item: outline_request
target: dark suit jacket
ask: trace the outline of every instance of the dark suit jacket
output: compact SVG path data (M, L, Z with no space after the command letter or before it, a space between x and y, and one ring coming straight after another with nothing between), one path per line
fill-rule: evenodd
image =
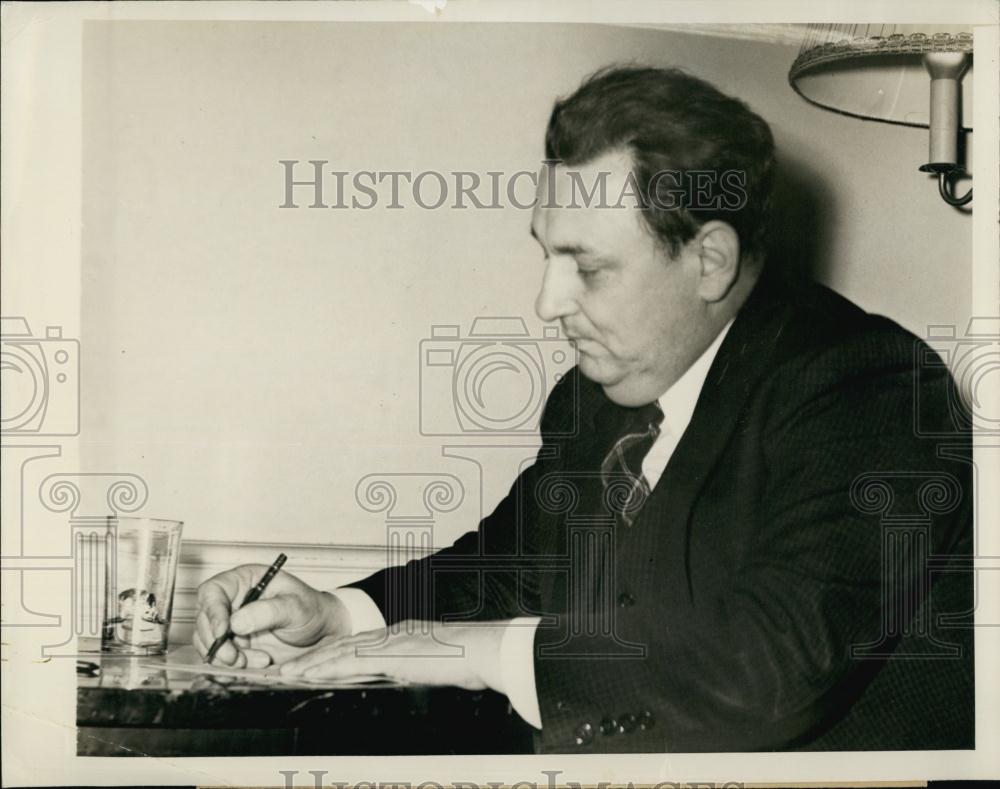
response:
M535 677L543 725L536 747L548 752L974 748L971 605L971 449L952 382L942 362L911 334L820 286L782 287L762 280L741 310L710 369L690 425L635 523L625 528L602 516L602 489L594 474L615 436L617 418L600 388L574 372L555 388L545 407L539 456L480 527L431 557L375 574L355 585L374 598L389 622L401 619L504 619L533 613L544 617L535 637Z

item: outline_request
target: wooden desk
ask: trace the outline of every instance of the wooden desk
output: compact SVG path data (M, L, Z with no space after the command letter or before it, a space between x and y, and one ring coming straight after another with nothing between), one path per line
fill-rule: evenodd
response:
M348 689L253 684L233 677L189 673L139 666L136 659L94 653L83 658L100 666L98 676L78 676L77 704L78 756L179 756L451 754L532 753L532 729L510 709L506 697L491 691L475 692L446 687L405 686L389 682Z

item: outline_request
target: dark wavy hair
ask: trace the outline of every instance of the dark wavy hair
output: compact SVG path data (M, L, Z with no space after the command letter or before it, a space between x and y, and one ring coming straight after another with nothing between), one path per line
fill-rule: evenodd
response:
M764 259L775 160L773 136L767 123L740 100L727 96L708 83L675 68L611 66L592 74L573 94L556 102L550 118L545 139L546 158L570 166L581 165L617 148L629 151L645 222L670 253L675 255L706 221L719 218L733 226L739 236L743 256ZM703 171L742 173L744 199L739 207L692 207L681 200L675 207L666 207L664 201L650 200L649 187L655 174L665 171L680 173Z

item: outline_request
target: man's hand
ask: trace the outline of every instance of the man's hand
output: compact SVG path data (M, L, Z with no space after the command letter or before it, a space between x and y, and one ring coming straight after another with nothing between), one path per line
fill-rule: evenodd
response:
M500 657L501 640L508 624L504 622L486 622L473 625L447 625L406 620L382 630L368 631L351 637L325 637L315 648L284 663L280 670L285 676L301 676L312 679L339 679L361 674L379 674L416 684L451 685L473 690L488 688L504 693Z
M350 618L343 603L333 595L316 590L287 572L278 572L260 599L232 613L247 593L261 578L268 569L267 565L243 565L208 579L198 589L199 611L197 617L193 642L200 655L205 656L216 638L231 628L236 635L220 648L213 660L215 664L239 667L262 667L274 663L281 663L305 652L326 636L346 636L351 630Z

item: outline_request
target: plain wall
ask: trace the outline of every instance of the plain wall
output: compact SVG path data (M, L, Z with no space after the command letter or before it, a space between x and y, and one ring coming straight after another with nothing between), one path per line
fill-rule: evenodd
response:
M941 203L935 184L915 168L926 159L927 131L860 121L810 106L787 86L787 72L798 48L623 27L547 24L87 23L84 45L82 427L82 469L140 474L149 486L148 514L185 519L188 539L373 544L384 542L384 515L364 511L354 497L358 480L371 473L452 473L464 489L464 503L440 518L433 542L446 545L493 505L528 450L466 450L484 464L485 490L475 463L442 455L445 439L419 434L420 346L434 324L459 324L464 333L476 316L523 316L535 338L542 334L532 306L542 270L541 254L528 234L527 210L387 209L281 209L285 177L278 161L324 159L338 170L535 171L542 156L543 131L554 97L568 93L593 69L617 60L681 66L747 101L774 129L783 170L778 236L782 253L869 310L889 315L921 335L928 324L965 324L970 314L971 218ZM449 392L444 388L424 406L447 409ZM427 481L409 477L419 496Z

